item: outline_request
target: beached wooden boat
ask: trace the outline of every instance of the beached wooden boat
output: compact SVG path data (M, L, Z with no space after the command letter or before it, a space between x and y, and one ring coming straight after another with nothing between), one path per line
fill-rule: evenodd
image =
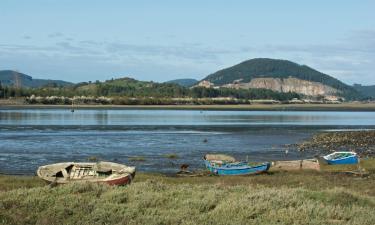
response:
M234 158L233 157L229 158L231 156L221 155L206 155L204 158L205 164L207 169L212 173L218 175L245 175L256 174L268 171L268 168L269 170L271 164L268 162L255 164L251 164L246 162L235 162ZM224 156L226 157L221 157Z
M272 171L287 171L306 170L313 170L320 171L320 164L318 160L316 159L305 159L301 160L283 161L276 161L272 162L272 165L270 169Z
M135 167L131 167L124 165L116 163L110 162L85 163L75 162L65 162L63 163L59 163L47 165L39 167L37 171L37 175L42 179L50 183L64 184L74 182L87 182L106 183L110 185L125 185L131 182L135 175Z
M346 164L358 164L359 161L358 156L355 152L334 152L334 153L324 156L323 157L323 158L327 163L331 165Z

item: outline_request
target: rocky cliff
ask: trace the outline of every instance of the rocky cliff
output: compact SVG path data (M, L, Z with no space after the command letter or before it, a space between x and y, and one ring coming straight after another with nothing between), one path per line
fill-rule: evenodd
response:
M205 77L202 81L206 81L198 86L213 87L246 88L263 88L281 92L287 92L291 91L297 93L312 96L322 95L326 97L335 95L350 100L362 99L362 95L352 87L331 76L327 75L305 65L301 65L287 60L260 58L254 58L218 71Z
M286 93L287 92L293 92L309 96L334 96L340 94L340 91L332 87L322 84L322 83L303 80L291 77L287 78L255 78L248 82L242 82L241 80L237 80L232 83L223 85L221 86L223 87L240 89L259 88L270 89L274 91L282 92Z

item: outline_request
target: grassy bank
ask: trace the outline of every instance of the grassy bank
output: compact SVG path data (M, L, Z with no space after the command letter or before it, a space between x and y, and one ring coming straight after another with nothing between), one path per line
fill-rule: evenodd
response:
M74 184L59 186L52 188L47 186L36 177L8 176L0 176L0 223L5 224L261 224L375 224L375 196L374 159L362 164L370 170L370 176L363 178L339 173L306 171L290 172L276 172L254 176L224 177L186 177L182 178L170 177L158 174L138 174L131 186L121 187L110 187L105 185L89 184Z
M345 103L341 104L268 104L230 105L75 105L74 107L77 109L154 109L177 110L233 110L256 111L375 111L375 103ZM72 107L69 105L33 105L21 104L17 105L3 104L2 105L0 101L0 109L69 109Z

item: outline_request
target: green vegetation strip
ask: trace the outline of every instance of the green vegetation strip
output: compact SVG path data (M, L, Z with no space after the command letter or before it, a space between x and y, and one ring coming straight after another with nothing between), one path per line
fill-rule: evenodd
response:
M164 155L166 157L164 158L173 159L177 159L180 157L176 154L170 153L172 154L168 154Z
M74 109L117 109L121 110L130 109L137 109L152 110L156 109L171 110L216 110L229 111L233 110L238 111L305 111L375 111L375 103L343 103L341 104L230 104L226 105L220 104L181 105L118 105L112 104L108 105L94 104L84 104L74 105ZM44 104L28 104L16 102L11 103L7 100L0 100L0 105L3 110L8 109L71 109L72 105Z
M128 160L131 161L141 161L139 162L143 161L146 161L146 158L142 156L135 156L133 157L129 157Z
M90 184L77 184L63 185L52 188L48 186L35 177L17 176L0 176L0 224L261 224L374 224L375 218L375 192L374 188L375 184L374 174L364 178L342 174L325 172L301 171L297 172L277 172L254 176L214 177L187 177L183 178L169 177L158 174L138 174L131 185L123 187L111 187L106 185Z

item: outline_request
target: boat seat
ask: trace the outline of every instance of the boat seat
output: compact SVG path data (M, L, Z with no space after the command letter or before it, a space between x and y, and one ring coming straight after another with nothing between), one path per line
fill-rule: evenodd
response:
M111 175L113 172L113 170L111 169L99 169L95 171L99 174L106 175Z
M65 169L61 169L61 171L63 175L64 178L67 179L69 178L69 175L66 169L64 168Z
M112 172L112 169L110 168L106 168L108 169L97 169L97 172L103 173L107 173Z

